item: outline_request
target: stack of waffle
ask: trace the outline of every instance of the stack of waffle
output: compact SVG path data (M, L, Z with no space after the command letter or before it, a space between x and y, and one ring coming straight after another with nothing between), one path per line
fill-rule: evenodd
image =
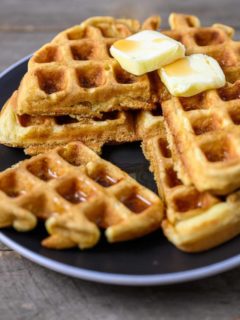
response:
M158 18L150 18L141 26L137 20L115 19L109 17L95 17L87 20L78 26L73 27L59 34L49 43L45 45L33 55L28 64L28 70L22 80L19 88L8 101L4 107L0 119L0 142L12 146L25 148L26 153L33 154L40 153L58 145L63 145L70 141L79 140L98 152L104 143L114 142L118 143L134 141L139 138L135 135L132 111L138 109L150 110L154 108L155 97L148 74L138 78L124 71L110 54L109 48L115 41L130 35L142 29L152 29L158 27Z
M80 140L99 153L103 143L116 143L142 140L143 151L150 164L150 169L153 173L161 196L164 200L165 210L162 227L167 238L180 249L191 252L206 250L226 241L240 233L240 43L232 40L234 29L217 23L210 27L201 27L197 17L173 13L169 18L171 29L162 32L183 43L187 54L202 53L212 56L219 62L228 80L225 87L215 90L210 90L188 98L178 98L170 95L155 71L138 77L128 73L110 56L109 48L115 41L144 29L157 29L160 19L156 17L149 18L141 27L138 21L101 17L88 19L80 25L62 32L50 43L41 48L29 61L28 71L21 82L20 86L3 108L0 117L0 141L6 145L23 147L28 154L40 153L60 145L58 149L28 160L0 175L0 195L3 200L1 205L0 226L12 226L23 231L34 227L37 217L47 220L47 228L51 236L43 242L46 247L65 248L77 245L81 248L93 246L99 239L99 227L105 228L109 242L131 239L148 233L159 228L162 218L162 206L159 198L135 182L119 169L101 159L88 148L79 143L62 146L70 141ZM8 208L3 201L13 198Z
M179 98L171 96L164 86L160 82L158 87L163 116L149 112L142 112L138 118L138 131L143 140L143 151L146 157L150 162L159 191L166 204L166 214L163 224L163 231L170 241L183 250L191 252L206 250L230 239L240 233L240 87L239 69L240 65L240 43L232 40L233 29L222 25L216 25L206 28L201 28L199 20L195 17L173 14L170 18L171 30L165 33L183 42L189 54L199 52L208 54L217 59L224 71L228 82L226 86L217 90L210 90L188 98Z

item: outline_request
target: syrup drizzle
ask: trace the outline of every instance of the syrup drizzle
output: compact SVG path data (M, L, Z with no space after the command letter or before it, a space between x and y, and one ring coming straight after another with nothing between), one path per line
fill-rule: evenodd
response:
M98 175L94 180L102 186L105 187L109 187L117 183L117 180L108 175Z
M124 39L120 40L118 40L115 44L114 42L114 47L119 50L125 52L130 52L135 50L140 49L140 43L136 41L132 40Z
M121 202L130 210L135 213L140 213L145 210L149 207L151 206L151 202L142 196L138 194L133 194L129 197L121 199Z
M121 39L114 43L114 47L119 50L127 53L129 52L138 50L143 49L145 49L143 50L149 49L143 45L144 44L139 41L138 41L127 39ZM155 38L150 42L158 44L167 41L167 39L163 38Z
M80 203L82 202L86 202L87 198L87 195L82 191L79 190L75 191L75 192L64 195L64 198L68 201L74 204Z
M42 170L39 170L38 175L37 173L38 178L39 178L45 181L49 181L50 180L58 177L57 173L52 170L49 168L42 168Z
M168 76L187 76L193 74L193 70L187 58L182 58L171 64L165 67L164 66L164 70Z

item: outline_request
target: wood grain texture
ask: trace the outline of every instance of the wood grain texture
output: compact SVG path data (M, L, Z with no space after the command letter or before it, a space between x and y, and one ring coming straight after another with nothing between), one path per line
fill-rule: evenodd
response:
M240 306L239 302L240 290L240 284L239 269L234 271L202 281L193 282L188 284L165 287L141 288L120 287L107 285L95 284L60 275L36 265L22 258L18 254L11 252L2 252L0 262L0 298L0 314L4 316L3 320L51 320L55 319L62 320L70 319L92 320L96 319L117 320L123 320L145 319L149 320L160 319L189 320L196 319L207 320L211 319L226 320L237 320L240 315Z
M11 249L10 249L0 242L0 252L3 251L11 251Z
M31 263L0 243L0 320L64 320L68 319L95 320L133 320L137 319L150 320L160 319L165 320L209 320L213 319L224 320L235 320L240 319L240 268L212 278L191 283L166 287L144 288L117 287L91 283L63 276ZM173 11L190 13L198 15L204 24L209 25L215 22L229 24L240 31L239 8L239 0L183 0L151 0L144 2L137 0L121 0L117 1L109 0L93 1L67 0L0 0L0 71L19 59L37 49L43 44L51 39L56 33L65 28L78 23L89 16L98 15L113 15L119 17L135 17L142 20L152 14L161 14L165 27L168 14Z
M57 30L80 22L81 20L94 15L113 15L119 17L134 17L143 19L152 14L161 14L165 21L170 12L176 11L196 14L200 16L204 23L210 23L216 21L224 23L228 23L237 28L240 27L239 14L239 0L186 0L182 1L174 0L150 0L143 2L136 0L122 0L118 1L108 0L95 1L73 0L69 1L61 0L1 0L0 5L0 28L10 29L23 28L29 30L35 29L39 30Z

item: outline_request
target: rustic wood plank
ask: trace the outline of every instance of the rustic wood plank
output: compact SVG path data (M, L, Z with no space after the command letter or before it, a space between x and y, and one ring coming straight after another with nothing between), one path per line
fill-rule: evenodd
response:
M119 17L134 17L143 19L152 14L161 14L165 21L165 23L170 12L185 12L199 15L204 23L208 23L219 22L229 24L237 28L240 28L239 11L239 0L210 0L190 0L178 1L174 0L162 1L156 0L148 1L146 5L142 6L138 0L129 1L125 0L118 1L106 0L100 2L96 1L87 1L71 0L70 2L63 0L48 0L45 5L42 1L32 0L1 0L0 9L0 30L42 30L59 30L78 23L82 20L90 16L99 15L113 15Z
M10 249L0 242L0 252L3 251L13 251Z
M141 288L120 287L90 283L61 275L38 266L22 258L18 254L11 252L1 252L0 257L0 312L4 320L29 320L52 319L64 320L68 319L75 320L97 320L101 319L114 320L124 320L145 319L152 320L159 319L198 320L216 319L220 320L237 319L240 315L239 297L240 293L240 269L209 279L188 284L167 287Z

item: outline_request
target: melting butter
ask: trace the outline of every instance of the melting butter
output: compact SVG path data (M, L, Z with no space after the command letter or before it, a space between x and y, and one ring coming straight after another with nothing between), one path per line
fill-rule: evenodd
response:
M135 75L139 75L156 70L163 66L168 64L181 58L185 55L185 47L179 42L160 33L160 32L149 30L145 30L132 35L125 39L119 40L112 45L110 49L111 55L118 61L122 68L131 73Z
M207 90L219 88L225 85L225 76L220 66L217 61L213 58L209 56L202 54L192 54L194 55L187 56L159 69L158 73L162 81L173 96L177 96L188 97L195 95L199 93Z

